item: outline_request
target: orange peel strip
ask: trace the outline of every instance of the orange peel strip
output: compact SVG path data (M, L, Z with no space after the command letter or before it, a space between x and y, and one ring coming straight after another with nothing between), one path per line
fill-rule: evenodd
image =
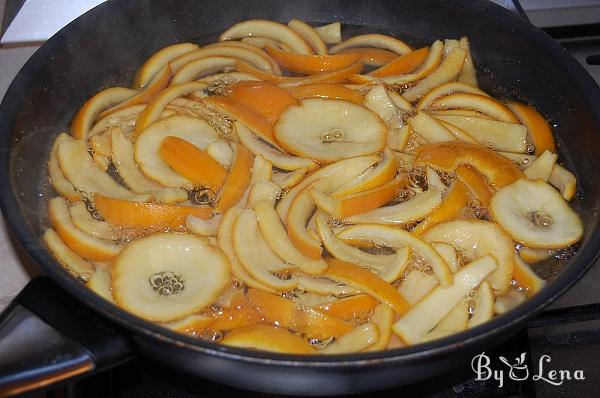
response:
M309 345L300 337L284 329L267 325L257 324L234 330L227 334L220 343L230 346L282 353L289 354L315 354L316 350Z
M351 324L340 319L323 313L312 308L298 308L294 302L277 295L251 288L248 292L248 296L251 302L257 306L259 312L265 321L270 323L300 331L310 337L325 338L332 336L339 337L347 333L354 328Z
M345 68L353 64L359 60L359 55L351 53L332 55L305 55L286 52L269 45L264 48L282 67L291 72L302 74L310 74L331 72Z
M203 103L209 106L216 107L223 110L226 114L230 115L245 125L255 134L265 141L274 146L278 147L273 134L273 127L271 123L261 115L254 110L247 107L228 97L219 95L214 95L203 99Z
M318 305L313 308L329 315L348 321L353 321L351 320L366 318L375 308L379 303L376 299L368 295L362 294L340 299L333 302Z
M123 102L104 111L95 118L99 120L117 111L130 106L149 102L165 88L168 86L172 76L170 68L168 65L162 68L150 81L145 88L137 94Z
M377 48L362 47L364 48L356 47L358 48L352 48L341 51L340 50L340 54L351 53L355 53L359 55L359 61L369 66L381 66L389 63L393 61L398 58L398 54L391 51Z
M420 49L410 52L397 58L391 62L367 74L376 77L384 77L404 74L413 72L423 63L428 56L429 50L428 46Z
M312 98L316 97L323 98L328 98L344 100L355 103L359 105L363 103L363 96L358 91L350 89L340 85L322 83L318 84L309 84L301 85L289 88L288 90L296 99L301 100L307 98Z
M544 117L533 107L517 102L512 101L507 103L507 105L511 111L515 114L522 124L526 127L531 140L535 148L535 155L539 156L547 150L550 152L556 152L556 146L550 126Z
M168 228L174 230L185 230L185 220L189 214L202 219L209 219L212 214L212 209L208 207L187 206L161 203L140 202L136 202L113 198L101 195L96 193L94 199L96 209L106 221L113 225L123 227L148 228Z
M468 187L472 194L476 196L484 207L488 206L492 195L491 191L485 182L485 179L476 171L471 167L467 165L461 165L456 170L456 174L459 180Z
M275 84L281 85L285 87L290 87L304 84L323 83L333 83L342 82L352 75L360 72L363 68L363 63L357 62L345 68L332 72L316 74L304 77L293 77L279 76L264 72L257 69L248 63L241 61L235 61L236 71L247 73L253 75L262 80Z
M197 186L204 186L216 191L221 188L227 178L227 170L208 154L187 141L175 136L168 136L163 139L159 151L160 158L179 174L188 179Z
M112 87L98 93L86 101L84 105L79 110L72 121L71 128L71 133L75 138L87 140L94 121L100 113L104 110L129 99L137 94L137 90L130 89L119 87Z
M232 85L222 94L232 99L244 106L256 112L266 119L272 124L276 122L280 114L289 106L298 104L296 98L285 90L275 85L266 82L258 81L243 81Z
M468 199L468 189L466 185L459 181L456 181L449 190L449 191L439 207L435 210L425 219L418 224L414 231L414 233L418 236L422 235L425 231L433 226L443 222L452 220L460 216L462 209L467 205Z
M446 142L420 147L417 155L415 159L416 163L427 164L437 169L449 172L454 172L461 164L466 164L474 168L484 176L489 186L495 190L497 190L523 177L523 173L514 162L492 150L481 146L460 142Z
M403 314L409 309L410 305L394 287L370 271L362 267L333 258L327 259L328 267L324 273L324 276L346 283L368 294L389 305L399 314Z
M253 156L245 147L238 143L236 150L235 158L232 164L231 171L224 184L221 190L220 196L215 209L218 212L223 212L237 203L243 197L244 193L250 182L252 172L253 160Z
M121 246L111 241L100 239L86 233L79 229L73 224L67 203L64 198L58 197L49 201L48 208L49 217L51 225L69 248L80 256L86 259L103 262L110 261L119 254L122 248Z

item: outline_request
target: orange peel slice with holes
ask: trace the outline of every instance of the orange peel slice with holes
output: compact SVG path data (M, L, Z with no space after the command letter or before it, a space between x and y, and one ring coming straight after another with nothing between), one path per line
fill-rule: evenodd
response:
M329 163L348 157L369 154L384 150L387 128L381 119L367 108L347 101L317 98L310 98L301 101L299 105L290 106L281 114L274 128L274 136L281 146L288 152L300 157L309 158L322 162Z
M133 241L121 252L112 265L112 292L116 303L125 310L150 321L169 322L197 312L214 302L229 281L230 271L228 260L218 247L211 245L207 240L191 234L180 234L163 232L146 236ZM173 293L161 292L162 281L168 277L167 273L171 274ZM181 286L178 292L175 286L178 281Z

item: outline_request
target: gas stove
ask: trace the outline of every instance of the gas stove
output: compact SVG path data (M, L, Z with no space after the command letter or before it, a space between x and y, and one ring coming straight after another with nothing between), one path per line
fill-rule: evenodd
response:
M431 397L557 397L561 396L598 397L600 371L600 263L597 263L580 282L514 337L493 350L479 354L472 362L447 374L413 385L361 396L367 397L389 397L408 396ZM193 379L146 358L140 358L114 369L64 386L35 397L136 398L170 397L195 398L226 396L269 397L273 395L237 390L200 379ZM523 0L522 5L516 0L494 0L499 4L536 24L568 50L600 84L600 0L543 1Z

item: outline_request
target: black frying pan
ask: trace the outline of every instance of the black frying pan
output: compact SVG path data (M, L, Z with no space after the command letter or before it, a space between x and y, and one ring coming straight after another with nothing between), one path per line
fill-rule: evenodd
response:
M580 66L548 36L502 8L482 0L407 0L403 1L365 0L284 1L232 0L194 1L188 0L109 1L72 22L39 49L16 77L0 107L0 195L2 210L17 239L50 279L34 280L0 318L0 395L26 390L112 366L134 354L147 355L187 373L230 385L253 390L310 395L356 393L412 383L435 375L469 359L474 352L492 347L511 335L566 290L594 263L600 242L597 230L600 187L595 178L600 150L600 89ZM437 38L470 37L483 88L495 95L534 103L556 126L561 160L577 173L580 189L572 204L585 221L586 235L578 252L541 292L514 310L476 328L440 340L386 352L317 357L272 354L231 348L176 334L124 312L99 297L67 274L46 250L40 238L45 226L46 202L52 195L45 172L50 143L86 99L107 86L130 85L136 69L147 57L165 45L183 41L206 42L235 22L253 17L287 21L295 17L314 23L338 22L398 36L415 45L425 45Z

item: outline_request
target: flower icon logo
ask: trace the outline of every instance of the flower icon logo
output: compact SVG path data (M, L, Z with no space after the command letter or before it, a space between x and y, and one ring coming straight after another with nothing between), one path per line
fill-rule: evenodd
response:
M516 381L521 381L526 380L529 376L529 371L528 367L525 363L526 354L524 351L520 356L515 358L515 365L510 364L506 358L502 356L499 357L499 360L510 368L509 375L510 379Z

